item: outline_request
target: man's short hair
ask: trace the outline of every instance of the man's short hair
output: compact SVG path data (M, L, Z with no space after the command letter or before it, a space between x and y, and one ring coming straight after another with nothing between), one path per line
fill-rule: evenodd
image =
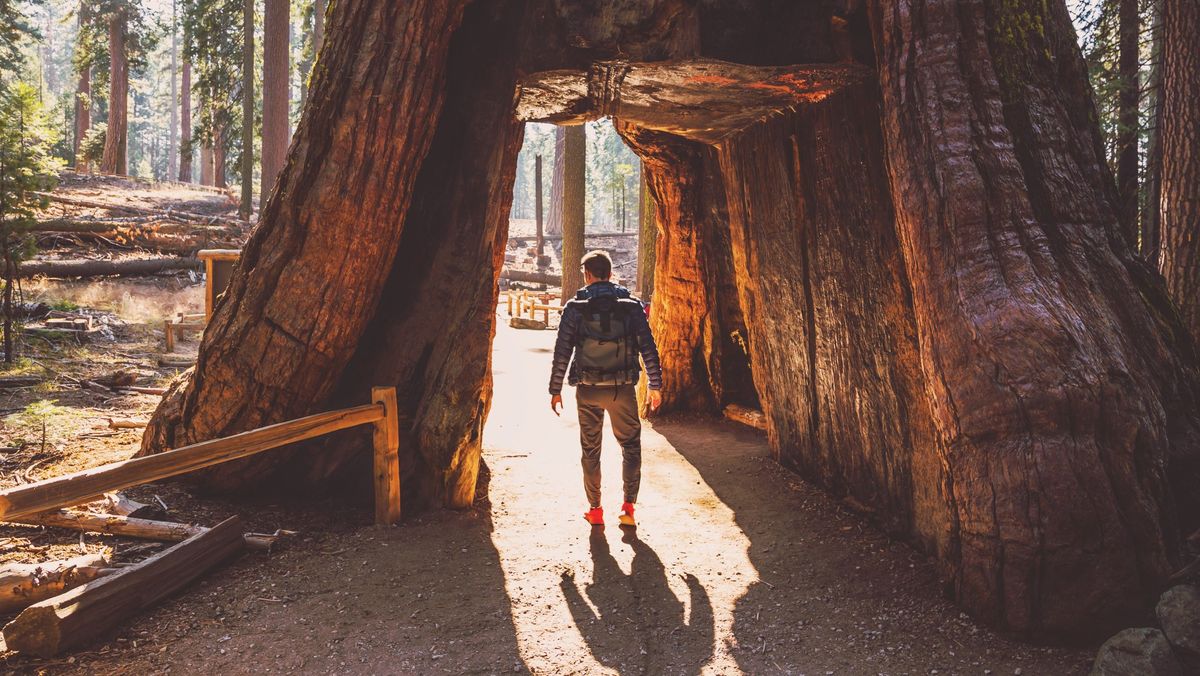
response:
M584 269L594 277L600 280L607 280L611 277L612 269L612 262L607 252L600 250L594 250L584 255L581 261Z

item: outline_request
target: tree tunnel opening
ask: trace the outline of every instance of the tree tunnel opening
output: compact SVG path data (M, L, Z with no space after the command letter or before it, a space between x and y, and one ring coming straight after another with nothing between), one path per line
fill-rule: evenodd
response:
M365 400L371 385L395 385L400 395L405 510L470 506L475 496L484 422L493 403L490 359L515 164L525 120L567 124L608 117L645 164L659 228L652 321L663 355L666 407L710 411L729 401L758 399L776 459L934 555L957 602L984 622L1030 634L1077 637L1110 628L1140 610L1184 556L1183 537L1200 525L1200 423L1195 353L1158 282L1120 239L1095 121L1074 114L1092 105L1069 17L1042 3L954 3L822 2L763 0L620 0L599 5L576 0L414 1L331 3L326 38L288 161L205 336L194 372L173 385L147 429L141 452L151 453ZM199 485L224 492L329 488L339 476L365 476L367 439L344 438L225 465L197 476Z

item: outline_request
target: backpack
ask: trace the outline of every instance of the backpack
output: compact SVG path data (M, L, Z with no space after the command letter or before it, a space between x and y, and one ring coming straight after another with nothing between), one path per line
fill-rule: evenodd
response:
M633 312L643 312L642 306L637 300L610 295L603 295L580 302L582 315L575 360L578 371L579 384L616 386L637 383L640 372L638 357L638 341L632 321Z

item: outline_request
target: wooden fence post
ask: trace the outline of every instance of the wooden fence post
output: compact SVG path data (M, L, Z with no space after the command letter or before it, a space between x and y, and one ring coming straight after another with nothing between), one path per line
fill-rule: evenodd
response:
M393 525L399 522L401 515L401 503L399 461L399 423L396 391L394 387L373 387L372 392L373 403L383 406L385 417L373 423L375 507L375 521L377 525Z

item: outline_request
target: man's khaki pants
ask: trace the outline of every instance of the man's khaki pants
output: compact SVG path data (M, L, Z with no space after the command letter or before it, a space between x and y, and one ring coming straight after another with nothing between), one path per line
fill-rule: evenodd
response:
M641 456L640 435L641 426L634 385L610 386L598 386L578 385L576 394L582 451L582 464L585 492L591 508L599 507L601 496L601 471L600 456L604 413L608 413L613 433L622 449L624 501L632 503L636 502L640 481Z

